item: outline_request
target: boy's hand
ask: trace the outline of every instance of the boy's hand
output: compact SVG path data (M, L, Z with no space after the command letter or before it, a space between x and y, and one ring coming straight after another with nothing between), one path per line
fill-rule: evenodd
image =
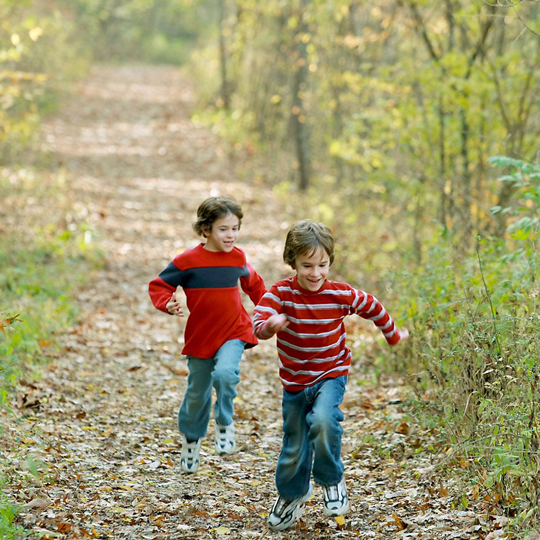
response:
M409 339L409 333L407 329L402 329L398 331L400 337L400 341L403 341Z
M167 304L166 303L166 308L170 314L181 317L185 315L184 314L180 303L177 299L176 296L176 292L174 292L171 297L171 298Z
M277 315L273 315L268 319L264 328L265 333L273 335L280 331L289 325L289 322L287 318L284 314L279 314Z

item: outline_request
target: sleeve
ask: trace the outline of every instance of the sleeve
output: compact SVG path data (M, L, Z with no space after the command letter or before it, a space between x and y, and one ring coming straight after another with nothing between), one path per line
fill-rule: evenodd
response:
M166 308L166 306L177 287L182 285L183 272L175 264L176 258L175 261L171 262L159 275L150 282L148 291L153 304L157 309L166 313L169 314Z
M264 281L260 275L254 270L252 266L246 263L246 268L248 272L248 276L239 278L242 290L247 294L255 305L257 305L267 290Z
M273 336L266 332L265 329L267 320L273 315L281 313L283 304L277 288L274 284L270 290L263 295L254 311L253 320L254 332L255 336L261 339L268 339Z
M354 313L367 320L371 320L382 332L389 345L396 345L400 340L400 335L392 318L387 312L382 304L372 295L363 291L353 289L355 293L352 308Z

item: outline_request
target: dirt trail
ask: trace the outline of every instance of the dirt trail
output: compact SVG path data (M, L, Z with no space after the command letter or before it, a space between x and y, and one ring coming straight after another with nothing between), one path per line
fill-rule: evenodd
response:
M65 167L76 180L78 206L99 233L98 240L107 252L107 262L92 287L79 293L83 313L80 324L63 338L66 354L53 360L32 392L41 405L34 411L18 411L31 427L33 440L26 441L32 453L47 466L43 484L13 495L24 507L22 522L45 537L130 539L351 538L475 538L478 521L472 512L449 512L453 487L434 478L424 453L416 453L418 435L406 422L399 401L399 387L371 387L361 366L352 372L344 411L346 415L343 451L352 507L344 527L322 517L319 487L297 529L279 534L268 532L264 521L275 496L273 475L280 444L280 389L272 343L264 343L246 354L236 411L240 450L234 456L220 457L214 454L212 428L202 446L202 467L197 475L182 475L179 464L179 441L175 417L185 386L186 365L180 353L182 322L153 309L147 295L147 284L176 253L199 242L190 229L199 202L212 194L233 194L242 204L246 215L239 244L269 285L286 271L279 263L284 231L278 202L267 187L234 179L233 168L215 136L189 119L193 98L191 87L175 69L138 66L121 68L98 67L78 87L71 100L43 127L43 142L53 154L54 166Z

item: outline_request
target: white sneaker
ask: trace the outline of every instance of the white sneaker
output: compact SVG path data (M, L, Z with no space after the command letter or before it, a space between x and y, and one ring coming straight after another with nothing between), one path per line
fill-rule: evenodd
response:
M311 496L313 491L312 485L310 484L308 491L304 496L291 500L287 500L280 495L273 506L267 521L267 523L270 529L276 531L281 531L289 528L295 524L298 519L302 516L304 510L303 503L307 501Z
M188 442L186 436L182 433L180 433L182 445L181 452L181 458L180 462L182 470L187 473L195 473L198 471L200 462L199 457L200 449L202 438L192 442Z
M346 485L344 478L336 485L327 487L323 487L324 499L324 504L323 513L328 517L345 515L349 509L349 501L348 501Z
M236 451L235 430L234 423L229 424L231 425L225 426L221 425L216 422L214 423L215 431L215 447L216 453L221 454L232 454Z

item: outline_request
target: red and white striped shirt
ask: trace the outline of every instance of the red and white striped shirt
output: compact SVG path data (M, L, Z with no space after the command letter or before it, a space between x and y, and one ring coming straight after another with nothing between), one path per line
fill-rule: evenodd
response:
M286 391L298 391L313 385L326 378L334 378L348 374L351 361L351 353L346 343L346 333L343 320L347 315L355 314L372 321L381 331L390 345L396 345L400 340L400 335L393 320L379 301L370 294L356 289L347 284L327 280L319 290L314 292L305 290L299 286L296 276L276 282L261 299L254 312L254 334L262 340L271 337L265 329L268 318L277 314L285 314L289 322L288 326L277 333L277 347L280 364L279 371L281 381Z

